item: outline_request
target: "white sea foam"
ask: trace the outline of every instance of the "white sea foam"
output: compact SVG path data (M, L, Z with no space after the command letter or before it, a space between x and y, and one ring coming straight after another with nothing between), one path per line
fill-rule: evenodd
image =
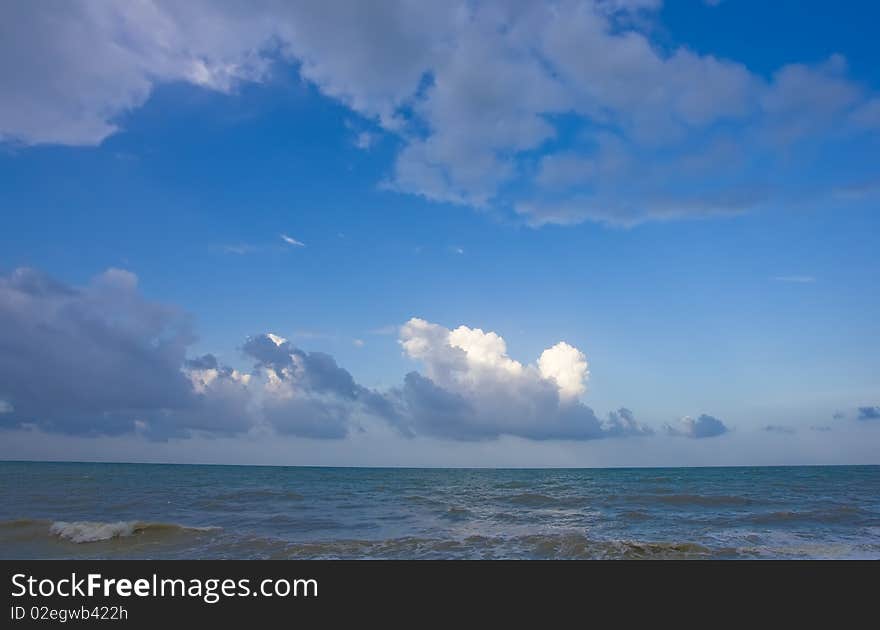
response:
M94 542L133 535L138 529L139 523L134 521L100 522L81 521L73 522L57 521L50 526L50 533L75 543Z
M51 524L49 530L51 534L74 543L86 543L103 541L131 536L149 531L170 533L171 532L206 532L218 528L206 527L188 527L175 524L157 523L149 523L137 521L100 522L86 521L78 521L72 522L58 521Z

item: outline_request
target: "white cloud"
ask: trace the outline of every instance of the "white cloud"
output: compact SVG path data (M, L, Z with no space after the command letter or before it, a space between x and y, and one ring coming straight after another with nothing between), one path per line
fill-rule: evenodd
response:
M421 438L440 437L459 441L492 440L508 435L532 440L584 440L652 434L626 407L599 417L582 400L590 376L585 353L562 340L543 351L534 363L523 363L509 356L505 339L495 332L464 326L451 329L416 317L397 328L401 349L420 367L406 375L400 385L380 392L361 385L327 353L303 351L279 334L269 332L248 338L240 349L251 367L233 369L209 354L189 359L186 352L196 340L189 317L177 309L147 300L141 293L134 273L110 268L84 286L70 286L32 269L20 269L0 278L0 408L0 428L35 427L42 431L84 436L136 434L149 438L282 434L315 439L341 439L368 428ZM705 438L722 423L703 415L697 421L686 420L673 433Z
M563 341L542 352L537 365L524 365L508 356L505 340L495 332L485 332L481 329L461 326L451 330L418 318L412 318L400 328L400 343L408 357L419 360L424 364L427 376L438 384L458 392L479 389L485 385L491 388L509 384L515 387L518 380L528 387L525 381L551 386L559 397L566 400L575 400L586 391L586 382L589 376L585 354Z
M568 398L578 398L586 392L586 383L589 377L588 365L585 355L578 349L564 342L560 342L542 353L538 361L538 366L541 374L544 378L554 380L559 387L561 397Z
M256 20L239 20L233 5L202 12L198 3L131 2L113 3L78 1L54 5L42 3L3 3L0 13L0 138L27 144L56 143L73 145L96 144L119 129L119 117L144 103L158 82L184 81L221 91L230 91L238 80L261 80L269 65L263 50L272 43L265 38L269 31Z
M287 339L273 333L266 333L266 337L272 341L276 346L280 346L287 343Z
M158 84L180 81L231 93L241 81L265 81L276 61L280 72L295 66L302 77L361 117L376 131L360 131L354 143L365 149L380 131L396 135L402 144L385 187L437 201L513 210L532 226L596 221L623 226L651 220L739 213L787 196L786 178L802 166L779 157L788 148L805 159L848 134L870 134L880 129L878 96L849 78L845 59L837 54L816 65L794 63L779 68L769 80L752 72L742 64L683 48L660 47L651 39L661 1L562 0L553 4L492 1L431 3L403 0L362 3L253 2L144 0L136 3L67 2L61 7L39 3L0 4L0 139L20 143L97 144L122 126L125 114L143 104ZM846 184L847 169L826 169L812 185L826 191ZM560 115L575 119L580 130L569 139L557 122ZM813 151L797 151L798 143L817 143Z
M610 414L607 420L601 420L578 399L585 391L589 374L584 353L562 341L542 353L537 365L525 365L509 357L504 339L496 333L463 326L451 329L415 317L400 328L400 343L407 356L420 362L424 369L424 375L414 372L409 374L395 396L400 408L397 420L411 432L461 439L485 439L507 434L534 439L591 439L612 436L647 434L651 431L636 422L628 410Z
M285 234L280 234L281 239L286 243L298 247L305 247L304 243L292 237Z

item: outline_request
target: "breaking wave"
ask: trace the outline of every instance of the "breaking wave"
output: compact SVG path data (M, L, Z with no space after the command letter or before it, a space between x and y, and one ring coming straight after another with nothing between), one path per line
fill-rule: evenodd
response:
M146 535L158 537L177 534L208 532L220 529L215 527L198 527L169 523L130 521L102 522L98 521L51 521L28 519L18 519L0 522L0 530L4 530L8 533L18 533L25 536L38 537L48 535L71 543L92 543L130 537Z

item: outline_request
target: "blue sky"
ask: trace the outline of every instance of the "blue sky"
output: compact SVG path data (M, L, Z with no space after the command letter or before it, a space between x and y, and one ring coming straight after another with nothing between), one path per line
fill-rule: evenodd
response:
M244 20L233 5L145 3L148 9L87 9L77 3L51 21L47 7L6 6L24 36L5 38L0 76L0 271L5 281L6 370L46 375L86 392L108 384L97 343L68 319L151 322L126 329L126 343L148 353L184 320L188 335L168 347L188 379L185 361L209 353L222 365L253 377L243 410L261 405L251 424L234 430L190 418L159 422L177 407L169 400L82 404L92 421L67 416L69 389L52 408L35 404L37 384L9 376L0 393L10 410L0 416L10 438L0 456L70 457L261 462L260 441L282 438L270 463L428 463L464 465L615 465L716 463L877 463L878 425L858 408L880 405L877 375L879 303L877 249L880 129L879 47L866 26L879 17L873 3L650 2L537 4L521 12L492 2L438 7L434 17L392 2L354 13L258 3ZM276 358L243 351L246 340L272 332L288 340L287 350L326 353L363 390L395 407L393 418L374 411L365 393L348 398L334 438L303 424L270 421L263 390L286 369ZM585 390L572 400L546 369L527 381L508 381L502 363L482 364L473 349L443 339L459 326L496 332L506 343L506 355L528 369L561 340L584 355L590 374L566 362ZM14 343L39 328L14 305L28 292L18 268L28 268L85 297L70 306L64 292L32 299L65 349L84 348L71 370L94 378L87 384L53 372L40 344ZM411 371L468 410L454 417L416 396ZM681 417L721 419L725 431L708 439L682 439ZM400 327L414 317L439 325L408 338L440 344L422 356L408 350ZM328 400L304 367L289 384L294 400ZM519 418L497 400L515 393L538 410L551 393L554 401L540 416ZM629 409L652 436L604 420L619 407ZM444 383L452 352L468 354L465 369ZM91 33L81 48L70 33ZM766 432L767 425L791 428L795 433ZM136 275L104 278L108 268ZM155 316L157 304L176 313ZM127 366L114 354L114 371Z

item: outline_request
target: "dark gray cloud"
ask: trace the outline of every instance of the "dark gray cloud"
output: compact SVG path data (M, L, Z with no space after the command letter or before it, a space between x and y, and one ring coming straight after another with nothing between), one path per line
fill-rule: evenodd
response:
M634 435L653 435L653 430L637 422L632 411L626 408L620 408L615 412L613 411L609 413L607 419L603 424L603 431L606 435L614 437L620 437Z
M217 358L211 354L205 354L205 355L191 359L185 360L185 367L198 370L218 369L220 367Z
M579 402L560 403L557 391L551 386L528 393L528 400L495 395L500 392L460 393L442 388L431 379L415 371L405 377L403 386L392 391L384 397L392 403L393 413L387 417L406 435L428 435L459 440L494 439L502 435L512 435L535 440L583 440L640 435L651 435L653 431L636 421L631 411L625 408L609 413L606 419L600 419L591 408Z
M175 309L142 300L136 289L136 278L128 272L110 269L82 288L69 287L33 269L24 268L0 278L0 397L11 405L14 411L0 416L3 426L32 423L44 429L73 433L119 433L133 430L135 419L164 410L180 409L194 404L188 380L180 370L187 347L194 339L188 319Z
M265 421L281 433L317 438L341 438L348 434L358 413L386 417L393 412L380 395L359 385L348 371L340 367L331 356L320 352L306 352L295 347L287 340L272 334L262 334L248 339L242 349L246 355L257 360L252 374L268 376L264 384L261 399L261 407Z
M719 436L729 432L728 427L719 419L710 415L702 414L698 418L684 417L676 425L668 424L664 425L665 432L670 435L700 439L701 438L709 438Z
M766 432L774 433L787 434L795 434L795 429L786 426L776 425L766 425L762 430Z
M876 406L866 406L858 408L858 413L857 420L875 420L880 419L880 407Z
M257 362L252 373L241 373L221 364L213 354L188 359L185 352L195 339L188 317L179 310L143 299L137 288L137 277L126 271L110 269L83 287L69 286L33 269L18 269L0 279L0 426L11 427L34 425L44 430L74 434L115 434L138 432L158 439L198 432L226 435L244 432L263 424L283 433L316 437L342 437L348 432L351 416L364 397L367 409L382 409L381 405L327 354L303 352L271 334L250 338L242 350Z

